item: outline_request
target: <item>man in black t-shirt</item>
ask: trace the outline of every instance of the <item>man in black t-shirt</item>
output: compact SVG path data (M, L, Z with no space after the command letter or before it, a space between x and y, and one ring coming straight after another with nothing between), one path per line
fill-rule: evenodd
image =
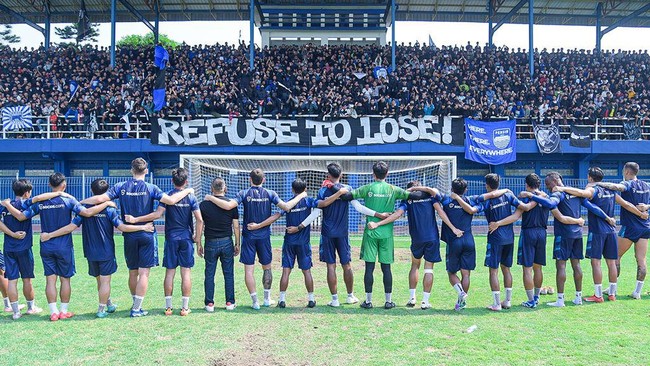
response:
M220 260L224 279L226 306L226 310L234 310L236 306L234 287L234 256L239 255L240 247L240 234L238 209L224 210L213 203L207 200L200 203L200 211L205 223L204 229L205 243L205 249L199 243L197 249L199 256L204 257L206 261L204 286L205 294L205 308L209 313L214 311L214 283L217 261ZM230 201L225 196L227 188L225 182L222 178L216 177L211 184L212 194L219 199ZM235 240L234 246L232 238L234 232Z

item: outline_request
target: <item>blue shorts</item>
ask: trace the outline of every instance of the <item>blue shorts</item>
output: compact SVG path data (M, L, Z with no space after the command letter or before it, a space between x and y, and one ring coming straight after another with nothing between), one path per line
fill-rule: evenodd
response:
M117 265L116 260L114 257L112 260L100 261L94 261L88 260L88 274L93 277L104 276L109 276L113 274L117 271Z
M331 237L321 236L321 239L319 247L319 260L328 264L336 264L336 254L338 253L340 263L343 265L351 263L351 248L349 243L349 239L347 236L341 237Z
M641 239L650 239L650 228L636 228L629 226L622 226L619 232L618 236L629 240L634 243Z
M447 245L446 252L446 270L450 273L455 273L462 269L465 270L474 270L476 266L476 253L474 237L471 233L467 233L460 238L452 238Z
M64 248L49 248L42 245L40 254L42 259L44 270L44 275L49 276L54 275L65 278L70 278L75 275L76 272L74 256L74 247Z
M588 258L597 259L606 258L604 259L614 260L618 259L618 245L616 233L603 234L589 233L587 247L585 256Z
M566 261L572 259L576 259L580 260L584 258L582 250L583 250L583 240L582 236L577 238L564 238L560 236L556 236L554 242L553 259L562 261Z
M513 262L513 250L514 244L498 245L493 245L488 242L486 250L486 256L484 266L495 269L502 265L506 267L511 267Z
M282 268L293 268L297 259L298 264L298 268L302 270L307 270L311 269L313 265L312 260L312 255L311 246L309 243L301 245L288 245L285 243L282 248Z
M5 277L9 280L16 280L20 278L34 278L34 259L32 249L31 248L17 252L5 252Z
M153 233L146 233L141 232L137 233L131 233L124 237L124 254L128 270L136 270L140 268L149 268L158 266L158 252L156 235Z
M414 258L419 259L423 258L428 262L437 263L442 261L440 254L440 241L439 240L435 241L431 241L422 243L412 243L410 247L411 252Z
M262 239L252 239L245 237L243 237L240 254L240 262L246 265L253 265L255 262L255 258L256 254L261 265L267 265L271 263L272 259L272 253L270 237Z
M517 264L526 267L531 267L535 264L545 266L546 264L546 229L542 228L531 228L529 229L522 229L520 234L518 246L518 257Z
M191 268L195 265L194 254L194 247L192 239L166 239L165 242L164 247L163 266L168 269L176 268L177 267Z

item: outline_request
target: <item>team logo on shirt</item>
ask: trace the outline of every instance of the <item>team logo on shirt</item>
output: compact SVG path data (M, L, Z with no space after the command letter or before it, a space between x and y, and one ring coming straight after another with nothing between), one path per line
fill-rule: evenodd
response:
M120 194L121 192L121 196L125 196L126 194L126 190L125 189L121 189Z
M251 196L247 196L247 198L246 196L247 202L251 202L252 198Z
M455 208L455 204L452 202L450 202L448 206L449 208L453 209Z
M368 196L369 198L373 197L374 193L373 195L373 192L368 192Z

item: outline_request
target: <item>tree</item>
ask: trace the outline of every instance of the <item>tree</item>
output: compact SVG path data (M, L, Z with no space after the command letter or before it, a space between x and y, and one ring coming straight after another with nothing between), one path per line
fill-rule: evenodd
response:
M124 36L117 42L117 46L124 47L140 47L151 46L155 45L153 33L149 32L145 36L136 34ZM180 43L171 39L165 34L159 34L159 43L164 47L168 49L173 49L179 46Z
M12 25L8 24L6 24L3 31L0 31L0 43L3 44L12 44L19 43L21 39L19 36L13 34L13 29Z
M86 35L79 40L77 40L78 29L79 23L74 23L63 28L55 27L55 34L64 40L74 40L77 45L81 42L97 42L97 38L99 35L99 24L95 23L90 23L90 27Z

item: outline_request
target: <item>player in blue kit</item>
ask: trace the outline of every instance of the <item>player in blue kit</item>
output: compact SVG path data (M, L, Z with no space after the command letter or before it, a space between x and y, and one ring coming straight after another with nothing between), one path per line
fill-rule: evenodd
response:
M54 321L71 318L74 314L67 311L71 293L70 279L75 273L74 249L71 235L67 234L45 242L40 242L40 252L46 278L46 295L51 315L49 320ZM67 185L65 177L62 173L54 173L48 179L54 195L60 196L36 203L35 198L28 210L22 212L10 205L4 205L7 209L16 219L23 221L39 215L41 220L41 231L46 232L53 232L71 223L71 216L73 212L84 217L90 217L102 211L112 203L104 203L91 208L84 208L75 198L64 193ZM57 279L60 279L60 288L61 310L57 309L57 289L56 285Z
M13 319L15 320L21 317L20 308L17 301L17 293L16 296L16 309L15 313L8 293L9 287L9 281L6 272L5 257L1 250L0 253L0 293L2 294L5 312L13 312ZM26 235L25 231L15 232L12 231L0 220L0 232L5 233L5 241L9 238L16 240L22 240Z
M69 234L82 225L83 251L88 263L88 274L96 279L97 283L99 306L95 317L104 318L109 314L116 312L116 306L112 301L110 296L111 290L111 275L117 271L117 265L115 253L114 227L123 232L129 232L142 231L153 232L154 228L152 223L143 226L123 224L115 208L107 207L106 209L91 217L76 216L69 225L63 227L53 232L41 232L40 238L42 243L61 236ZM105 179L96 179L91 184L91 190L94 195L104 194L110 187Z
M43 311L35 303L35 296L32 281L34 277L34 262L32 250L33 240L31 220L19 221L5 209L4 205L10 205L19 210L26 210L31 203L32 183L27 179L17 179L12 184L12 189L15 195L14 200L6 200L0 208L0 216L8 231L4 231L4 277L7 282L4 309L13 312L13 318L17 319L22 316L21 309L25 306L18 303L18 279L22 278L23 288L23 294L27 302L27 314L36 314ZM34 199L48 195L53 193L46 193Z
M512 288L512 275L510 269L513 259L514 233L512 223L497 228L495 231L488 233L485 266L489 267L490 286L493 294L493 304L487 306L487 310L498 311L511 308ZM487 194L483 194L477 198L478 205L474 206L463 200L456 200L466 212L472 214L483 211L489 224L506 218L512 214L511 206L528 211L537 204L520 202L510 190L499 190L500 177L496 174L490 173L485 176ZM499 266L503 274L506 296L504 301L500 302L500 286L498 276Z
M171 196L164 193L156 186L143 180L149 171L146 161L141 158L135 158L131 164L131 171L133 176L131 180L118 183L112 187L104 194L91 197L83 201L84 204L97 204L116 199L120 200L122 222L126 222L126 215L137 217L144 216L154 211L155 200L168 205L174 205L189 194L193 193L193 189L187 188ZM158 265L158 254L156 234L143 231L128 233L123 233L124 239L124 250L126 262L129 272L129 287L133 301L130 317L140 317L149 314L142 309L142 304L147 291L150 268Z
M258 230L248 230L248 223L262 223L271 216L271 204L275 205L286 212L294 207L298 202L307 196L306 192L301 193L288 202L282 201L276 193L261 186L265 180L264 172L260 169L254 169L250 174L251 187L240 191L236 196L234 200L226 201L207 194L205 199L209 200L219 207L225 210L230 210L235 208L242 202L244 216L243 241L241 245L240 261L245 267L245 282L252 300L252 308L258 310L260 307L256 291L256 285L254 277L254 266L256 254L263 269L264 306L270 306L274 303L271 299L272 273L271 268L272 255L270 239L271 232L269 227Z
M617 274L616 261L618 257L618 246L615 229L614 204L618 202L621 207L647 219L647 213L640 212L635 206L624 200L615 192L596 185L604 179L604 172L598 167L591 167L588 172L588 186L584 189L579 189L568 187L555 187L556 191L562 192L581 197L586 198L603 211L606 217L600 217L595 213L590 211L588 216L589 234L586 252L586 257L591 258L592 272L595 291L594 295L583 299L589 302L603 303L601 260L604 256L608 269L609 285L608 298L611 302L616 300L617 282Z
M650 220L642 218L626 210L622 210L620 214L621 227L618 240L618 258L616 261L618 277L620 274L620 261L622 257L631 247L633 243L637 265L637 280L635 288L630 297L634 299L640 299L643 286L647 271L647 262L646 258L648 246L648 240L650 237ZM619 191L621 198L633 204L642 211L648 211L648 205L650 202L650 185L636 177L639 171L639 165L634 162L629 162L625 164L623 171L624 181L619 184L599 182L596 185L612 190Z
M416 290L422 258L424 257L423 297L420 306L422 310L431 308L429 300L433 283L433 268L435 263L441 262L440 249L440 239L435 212L437 212L444 224L450 226L456 237L461 237L464 233L455 227L450 221L440 204L443 197L437 189L422 186L418 180L407 183L407 190L413 191L417 190L426 192L429 196L417 200L409 199L401 201L396 211L387 218L378 222L368 222L368 228L372 229L393 222L407 212L409 232L411 239L411 268L409 274L409 300L405 306L414 307L416 303Z
M153 222L165 214L165 239L163 265L166 269L166 273L164 281L165 307L165 315L172 315L173 285L177 266L181 268L181 280L182 302L180 316L186 316L191 312L189 305L191 290L191 269L194 265L194 242L200 247L200 239L204 224L197 200L192 193L173 205L160 204L156 212L140 217L125 216L128 223ZM182 191L186 187L189 173L184 167L172 170L172 181L175 188L166 194L172 196ZM196 231L194 234L194 219L196 223Z

